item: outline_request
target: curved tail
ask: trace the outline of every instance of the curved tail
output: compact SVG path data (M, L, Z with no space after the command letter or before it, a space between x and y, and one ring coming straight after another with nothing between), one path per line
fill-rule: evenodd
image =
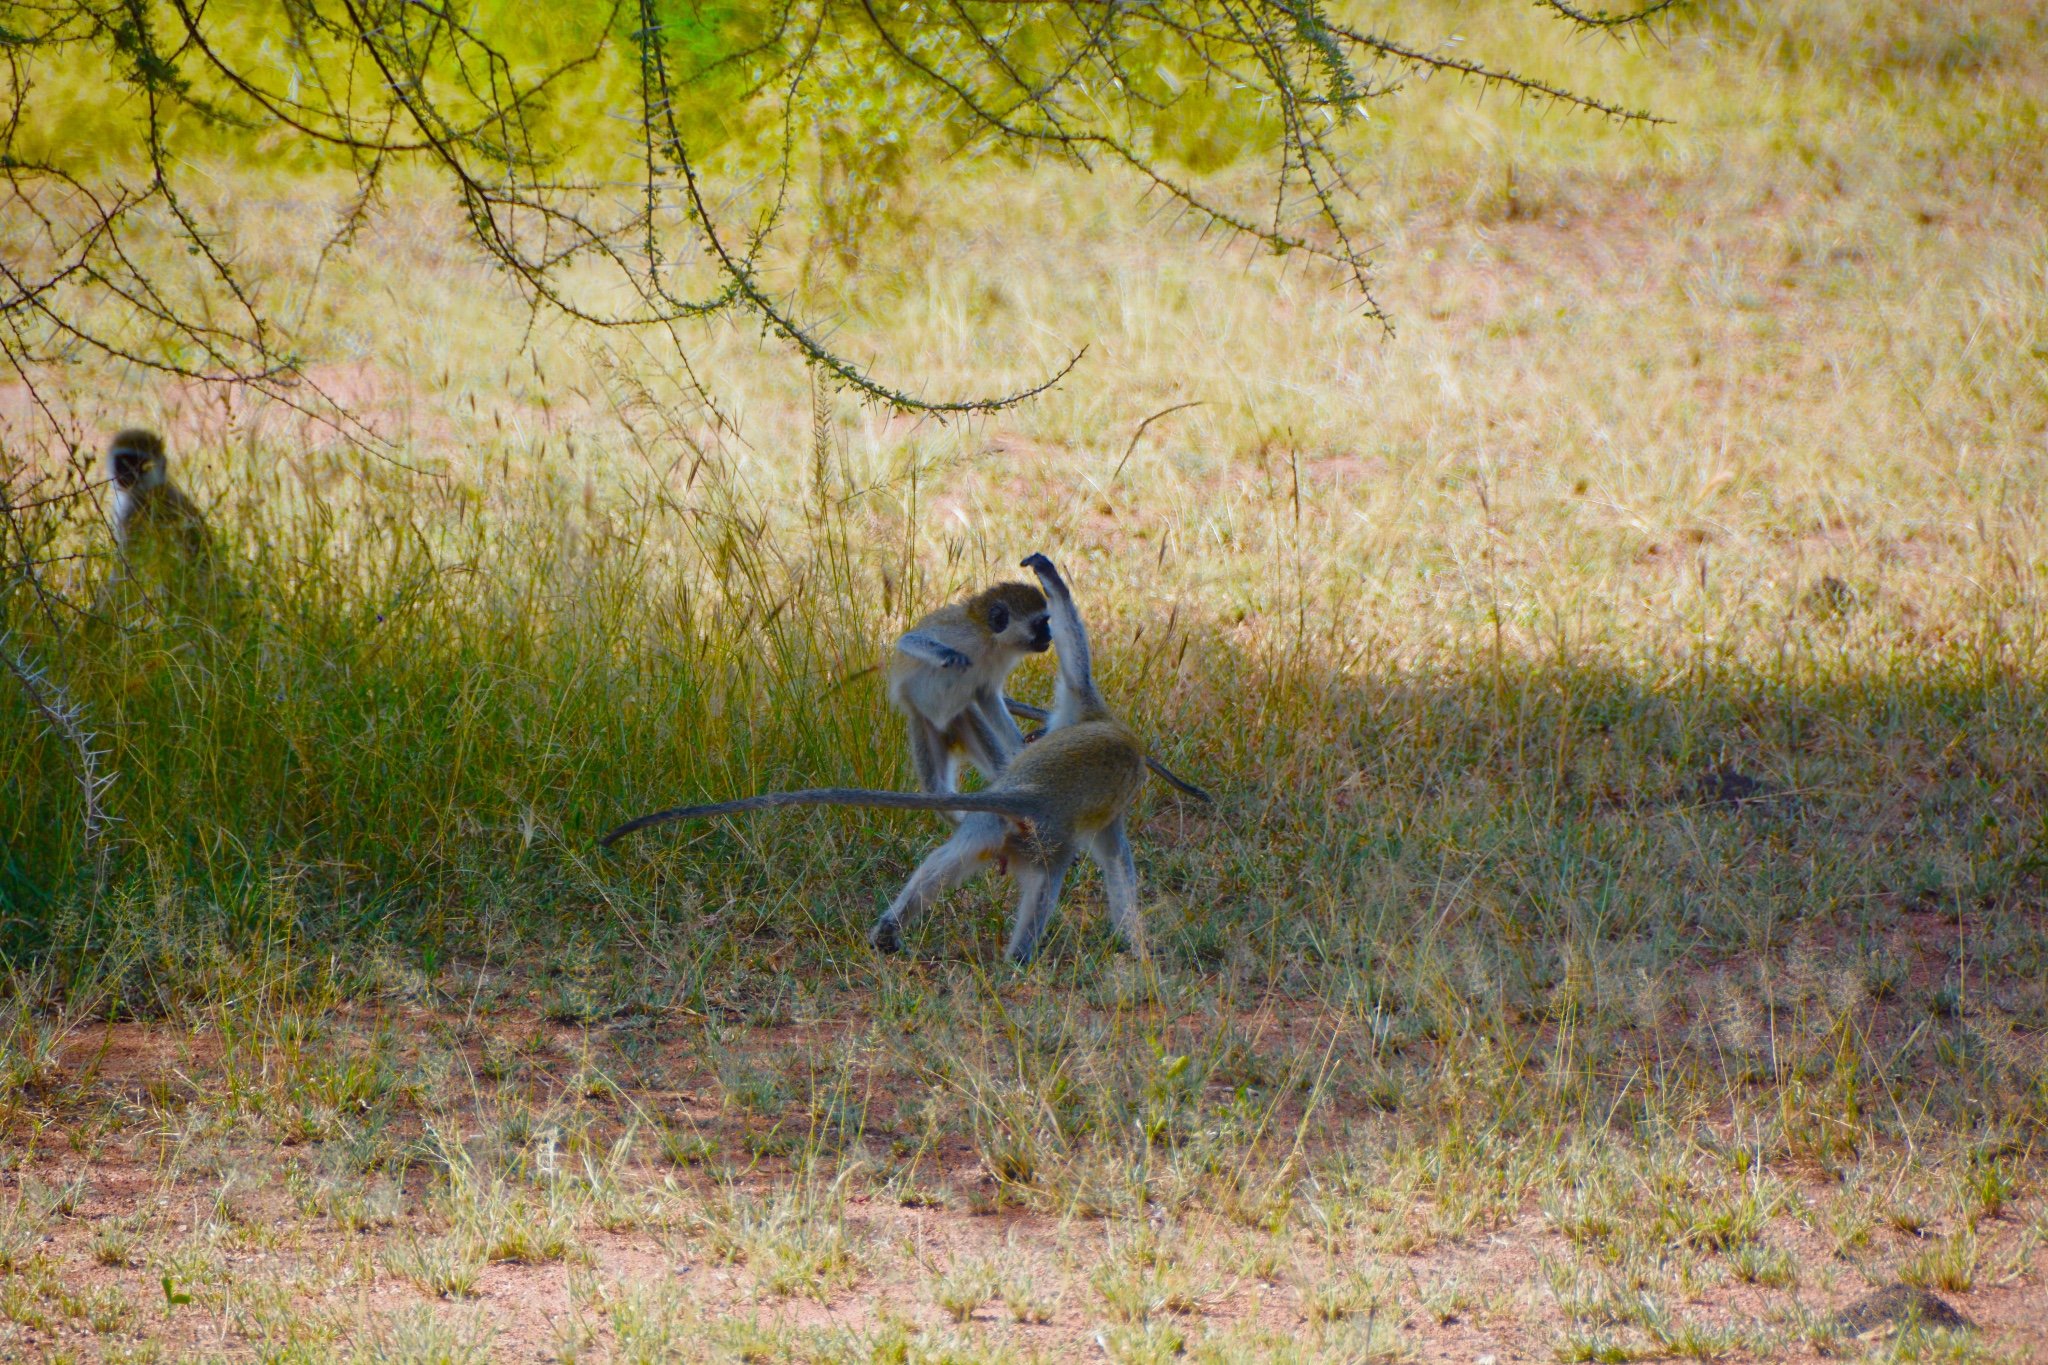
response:
M1178 776L1148 755L1144 761L1151 772L1169 785L1187 795L1205 803L1214 804L1214 798L1210 793Z
M771 793L724 802L674 808L640 816L609 831L597 842L604 848L626 835L648 827L677 821L801 805L847 806L945 812L983 812L1024 818L1038 813L1039 803L1022 794L991 791L943 795L863 789L825 788Z

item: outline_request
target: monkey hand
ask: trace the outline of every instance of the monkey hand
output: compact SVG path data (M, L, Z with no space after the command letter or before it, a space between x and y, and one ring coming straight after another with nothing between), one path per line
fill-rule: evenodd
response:
M1020 563L1020 567L1031 569L1050 589L1055 587L1064 592L1065 586L1058 571L1052 561L1041 552L1035 552Z

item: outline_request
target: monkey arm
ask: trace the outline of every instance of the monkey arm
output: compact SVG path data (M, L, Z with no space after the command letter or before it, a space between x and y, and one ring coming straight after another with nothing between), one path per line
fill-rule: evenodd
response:
M943 669L962 670L972 667L973 661L968 655L927 633L913 630L900 637L896 644L896 649L907 656Z
M1021 565L1032 570L1039 579L1048 603L1048 623L1057 653L1057 681L1054 710L1057 723L1064 724L1109 713L1093 679L1091 653L1087 632L1067 586L1053 563L1043 553L1033 553Z
M999 693L993 688L979 692L968 709L973 719L972 728L980 742L990 747L1004 767L1024 746L1027 740L1009 714Z
M801 805L847 806L941 812L987 812L1025 821L1041 815L1041 800L1025 793L990 791L963 794L932 795L867 789L828 788L772 793L720 803L681 807L643 815L614 828L597 842L605 848L625 835L648 827L677 821Z

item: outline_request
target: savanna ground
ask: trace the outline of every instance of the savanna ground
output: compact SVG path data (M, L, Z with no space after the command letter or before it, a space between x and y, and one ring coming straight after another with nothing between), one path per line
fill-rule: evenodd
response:
M2048 1359L2042 1145L2048 1113L2043 477L2048 475L2048 31L2027 3L1811 4L1685 13L1646 45L1573 40L1497 7L1410 6L1400 18L1651 108L1670 124L1629 128L1419 84L1361 134L1392 336L1316 270L1180 234L1127 184L1056 169L914 166L865 207L820 181L816 236L777 248L808 299L841 301L840 340L935 393L997 389L1089 352L1051 394L979 424L891 420L838 397L744 328L607 340L504 306L439 199L393 197L315 295L300 246L322 232L319 197L252 167L218 167L221 208L296 297L311 378L411 454L407 468L357 455L284 409L94 373L62 389L80 435L159 420L235 565L230 593L125 603L111 625L13 613L8 626L61 669L108 749L118 849L84 870L67 755L10 693L0 776L11 972L0 1077L0 1350L19 1358L309 1360L1603 1360L1880 1354L1900 1359ZM1076 878L1038 964L1003 966L1001 887L965 889L891 961L867 951L865 924L939 830L934 819L796 812L652 833L600 858L590 840L620 817L677 800L813 782L909 784L874 668L908 619L1038 548L1064 565L1091 619L1107 692L1214 808L1150 789L1134 832L1153 944L1148 962L1114 952L1092 874ZM1832 1311L1895 1279L1936 1289L1978 1327L1852 1340ZM72 591L88 602L108 570L105 531L79 523ZM19 400L6 441L19 458L34 424Z

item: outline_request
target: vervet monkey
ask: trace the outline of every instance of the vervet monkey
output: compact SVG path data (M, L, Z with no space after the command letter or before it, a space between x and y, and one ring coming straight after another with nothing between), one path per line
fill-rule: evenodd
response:
M1154 775L1181 792L1205 803L1213 803L1213 796L1201 788L1180 778L1148 754L1145 760L1146 766ZM1005 696L1004 701L1008 710L1014 715L1038 722L1045 722L1051 714L1045 709Z
M1046 601L1039 589L1007 581L922 617L897 642L887 690L890 703L906 717L912 763L921 790L935 795L957 791L960 760L971 762L992 782L1027 741L1011 715L1044 722L1048 711L1004 695L1006 679L1028 654L1044 652L1050 643ZM1206 803L1214 800L1207 792L1183 780L1148 756L1147 768L1177 789Z
M132 427L116 433L105 455L107 472L115 487L112 503L112 530L123 559L158 557L196 566L210 564L213 547L202 511L168 478L166 456L161 439L152 431Z
M1044 587L1058 663L1055 699L1045 735L1015 755L987 791L968 794L918 794L838 787L774 793L729 802L680 808L639 817L607 833L600 842L606 846L629 832L666 822L796 805L840 805L963 813L953 836L926 857L871 931L870 942L884 953L900 949L903 927L940 897L991 866L1014 877L1017 891L1007 956L1021 965L1033 956L1075 857L1085 851L1101 869L1111 922L1128 950L1145 952L1135 869L1124 818L1144 779L1144 748L1133 732L1109 709L1094 684L1088 639L1069 592L1050 559L1036 553L1024 562Z
M1044 652L1052 643L1045 596L1036 586L1005 581L922 617L896 643L887 689L888 700L906 719L911 760L921 790L938 795L957 791L960 760L970 761L992 783L1026 742L1006 707L1002 690L1010 673L1030 654Z

